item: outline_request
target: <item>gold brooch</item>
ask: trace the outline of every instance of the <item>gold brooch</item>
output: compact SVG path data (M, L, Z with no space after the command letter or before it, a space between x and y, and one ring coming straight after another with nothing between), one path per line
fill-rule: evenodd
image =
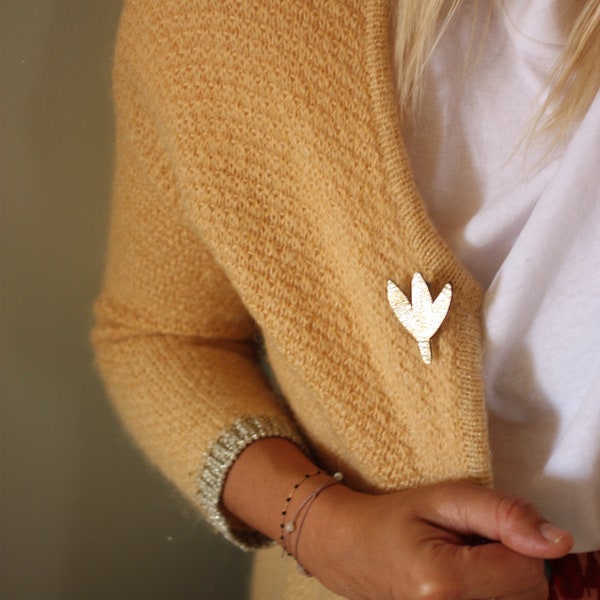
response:
M434 301L433 301L428 287L422 275L418 272L413 275L411 287L412 305L405 295L391 279L387 281L387 294L389 303L395 315L403 326L413 337L417 342L422 359L427 364L431 364L432 360L430 340L439 328L448 312L452 295L452 288L451 283L447 283Z

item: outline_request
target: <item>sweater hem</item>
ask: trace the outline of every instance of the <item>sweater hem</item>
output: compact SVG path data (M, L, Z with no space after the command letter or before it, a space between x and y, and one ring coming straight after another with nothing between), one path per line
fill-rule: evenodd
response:
M234 421L230 428L223 432L207 451L199 471L197 481L197 500L205 513L210 524L228 540L243 550L251 550L273 545L275 542L258 531L246 526L227 513L221 501L223 487L230 469L243 450L256 441L263 439L275 437L287 439L306 451L306 446L301 437L285 419L268 416L245 416Z

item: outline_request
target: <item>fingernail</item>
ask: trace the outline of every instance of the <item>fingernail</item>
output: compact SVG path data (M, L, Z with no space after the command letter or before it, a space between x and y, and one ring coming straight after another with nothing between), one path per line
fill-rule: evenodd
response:
M540 526L539 530L542 536L549 542L553 544L556 544L569 535L569 533L562 529L555 526L550 523L545 523Z

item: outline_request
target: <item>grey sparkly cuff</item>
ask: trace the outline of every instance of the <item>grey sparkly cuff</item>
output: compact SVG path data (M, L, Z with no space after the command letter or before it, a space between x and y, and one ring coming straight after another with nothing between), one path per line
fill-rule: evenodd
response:
M306 451L306 446L299 434L285 419L266 416L249 416L238 419L214 442L205 455L197 480L197 497L210 523L230 541L244 550L253 549L272 545L273 541L257 531L247 527L240 526L236 527L232 519L225 514L221 499L222 490L229 470L241 452L252 443L261 439L272 437L278 437L290 440Z

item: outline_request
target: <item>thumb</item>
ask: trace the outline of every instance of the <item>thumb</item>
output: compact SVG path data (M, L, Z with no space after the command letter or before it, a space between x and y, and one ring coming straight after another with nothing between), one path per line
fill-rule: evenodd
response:
M572 547L574 542L570 533L547 521L532 504L522 499L504 495L498 493L493 500L495 502L497 539L506 546L519 553L538 558L557 558L566 554Z
M532 504L524 500L466 483L458 483L454 493L446 496L450 511L445 515L449 520L445 524L461 535L470 536L476 535L495 541L500 541L503 545L521 554L536 558L557 558L568 553L574 543L570 533L548 522L536 509Z

